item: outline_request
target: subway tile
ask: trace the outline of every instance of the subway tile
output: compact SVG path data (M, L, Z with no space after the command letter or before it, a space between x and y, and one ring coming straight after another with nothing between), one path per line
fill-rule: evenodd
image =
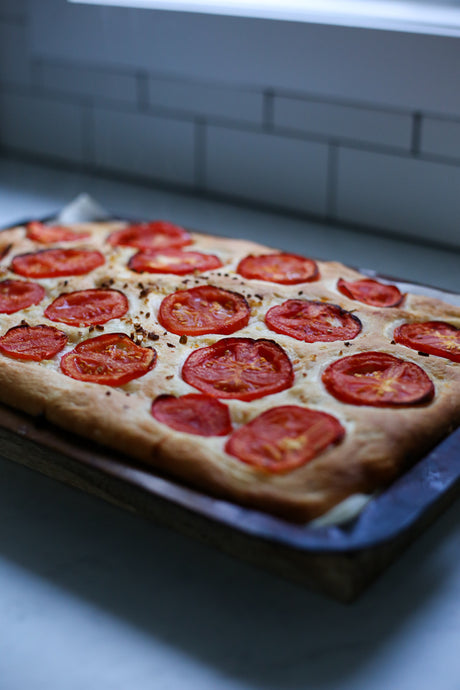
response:
M321 215L326 213L328 153L327 146L319 143L255 132L243 131L223 127L209 126L206 148L206 185L209 190L214 191L303 212L308 212Z
M94 139L96 163L103 167L131 174L159 179L179 184L194 185L195 143L194 123L132 112L123 112L97 107L94 114Z
M0 98L0 139L3 145L9 146L23 151L74 161L83 161L82 131L82 109L78 106L66 103L61 103L53 99L8 93L1 93Z
M436 242L443 242L460 246L460 236L457 219L460 215L460 167L408 157L341 148L338 155L337 220L390 230L405 235Z
M91 96L95 101L102 100L109 100L134 103L137 101L137 82L135 73L118 72L91 66L76 66L69 63L54 63L45 61L41 63L41 86L46 89L76 96Z
M287 97L274 96L274 121L275 127L281 127L312 134L333 138L351 140L401 148L409 150L411 143L411 132L412 122L410 114L399 113L382 109L359 107L341 104Z
M150 105L207 117L223 118L252 123L261 124L263 115L263 95L261 91L206 84L198 82L186 81L155 77L149 79L148 89Z
M29 46L27 27L23 25L0 21L0 83L11 85L30 85L31 81L31 76Z
M422 119L421 138L421 154L427 154L438 155L460 159L460 121L449 120L430 117L425 117Z

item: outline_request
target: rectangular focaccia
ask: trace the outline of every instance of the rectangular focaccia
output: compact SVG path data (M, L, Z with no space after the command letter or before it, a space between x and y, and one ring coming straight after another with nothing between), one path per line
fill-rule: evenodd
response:
M458 425L460 420L460 308L430 297L400 293L395 285L369 279L341 263L320 261L282 252L251 242L189 232L164 221L136 224L112 222L46 226L37 222L3 231L0 237L0 400L117 451L211 495L303 523L321 515L354 493L371 493L384 487Z

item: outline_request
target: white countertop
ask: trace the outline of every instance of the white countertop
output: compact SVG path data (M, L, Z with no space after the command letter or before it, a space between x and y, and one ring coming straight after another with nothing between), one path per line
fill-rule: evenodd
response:
M295 690L457 690L460 686L460 501L455 504L354 604L345 606L272 576L195 542L0 458L0 690L138 690L157 689L241 690L246 689ZM162 217L210 232L250 238L301 253L338 260L452 290L459 289L459 254L343 230L199 199L11 161L0 161L0 225L53 212L83 190L113 211L141 217Z

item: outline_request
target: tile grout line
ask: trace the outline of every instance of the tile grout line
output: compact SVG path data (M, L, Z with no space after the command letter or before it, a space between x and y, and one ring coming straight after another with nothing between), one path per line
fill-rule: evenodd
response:
M339 144L336 140L331 140L329 144L327 167L326 209L326 217L329 219L335 219L337 212L338 173L338 166Z
M422 112L416 112L413 114L412 129L412 133L410 151L413 156L419 156L421 151L421 145L422 123Z
M205 190L206 186L206 126L207 128L205 117L197 117L195 120L195 139L194 144L195 166L195 185L198 190Z
M262 129L266 131L273 131L274 127L274 89L266 89L263 94L262 117Z
M95 165L95 142L94 119L94 104L91 99L88 99L86 103L82 105L81 127L82 135L82 160L91 167Z

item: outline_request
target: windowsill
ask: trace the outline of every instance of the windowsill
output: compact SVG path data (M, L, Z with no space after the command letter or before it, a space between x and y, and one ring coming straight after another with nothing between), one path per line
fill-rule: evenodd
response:
M460 36L460 8L457 3L449 2L438 3L427 0L410 0L406 1L390 0L326 0L318 4L317 0L284 0L281 7L279 0L86 0L68 0L68 2L79 4L138 8L257 18L318 24L405 32L409 33L448 36Z

